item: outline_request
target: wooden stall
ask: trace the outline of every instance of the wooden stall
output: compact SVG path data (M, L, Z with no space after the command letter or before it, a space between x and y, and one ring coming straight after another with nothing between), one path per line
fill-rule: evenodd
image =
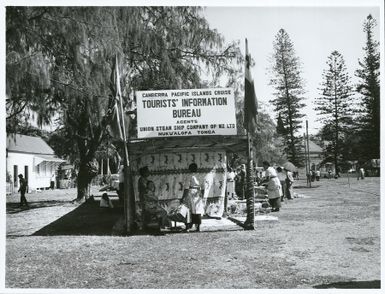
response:
M140 219L140 213L138 190L139 168L147 166L150 172L149 179L155 183L156 191L160 205L168 212L180 203L182 197L186 178L191 178L188 167L193 162L197 164L198 168L197 174L199 181L204 188L205 197L206 201L205 206L205 215L211 217L222 217L225 209L225 203L227 170L228 160L232 158L233 153L247 153L247 140L246 136L192 136L188 137L157 138L153 139L133 140L128 143L129 156L131 172L133 177L133 183L135 202L135 218Z

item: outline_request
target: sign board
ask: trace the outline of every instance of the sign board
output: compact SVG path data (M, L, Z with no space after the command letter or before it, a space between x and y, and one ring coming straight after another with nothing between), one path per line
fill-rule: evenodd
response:
M196 136L219 135L237 135L234 94L232 88L216 88L214 89L163 90L149 91L140 91L136 92L137 102L137 112L138 138L170 137L179 136Z

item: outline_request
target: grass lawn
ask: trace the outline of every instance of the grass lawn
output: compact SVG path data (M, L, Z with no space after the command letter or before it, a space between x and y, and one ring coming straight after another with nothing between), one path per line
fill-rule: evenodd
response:
M360 288L380 288L380 207L379 178L368 178L363 181L353 182L348 186L347 179L325 180L315 183L319 187L305 188L304 182L297 182L296 192L305 197L284 202L281 212L272 214L279 217L279 222L259 223L254 231L231 231L188 233L178 233L162 235L147 234L128 236L113 236L112 226L121 216L120 207L112 211L99 209L96 204L81 205L47 224L35 225L36 230L29 235L12 233L17 220L27 222L44 217L45 207L7 214L6 265L6 288L109 288L113 289L174 288L240 288L263 289ZM69 204L63 200L63 204L51 208L62 207ZM22 216L29 213L28 218Z

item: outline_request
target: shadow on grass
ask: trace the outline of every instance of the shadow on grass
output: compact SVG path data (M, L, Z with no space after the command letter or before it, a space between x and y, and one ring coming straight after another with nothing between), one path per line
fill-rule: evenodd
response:
M106 236L116 235L120 236L147 235L162 235L178 233L184 233L184 226L172 227L160 230L160 229L157 223L152 223L144 230L139 229L135 224L130 233L126 232L125 227L124 208L119 202L119 200L112 200L114 207L111 209L99 207L99 201L87 202L80 205L70 212L55 221L35 232L32 236L48 236L71 235L83 235ZM213 218L217 220L221 218Z
M29 205L29 209L34 209L47 207L60 206L67 203L67 204L71 204L71 201L63 201L49 200L47 201L33 201L35 202L29 201L28 203ZM26 210L27 209L25 206L21 207L19 203L7 203L6 206L6 213L9 214L13 214L22 212Z
M338 282L313 286L313 288L320 289L336 288L339 289L380 289L381 287L381 281L379 280L374 280L370 281L356 281Z
M311 187L302 185L298 185L297 187L297 185L292 188L297 189L304 189L308 188L309 189L314 188L318 188L321 186L319 185L312 185Z
M53 222L34 233L33 236L44 236L67 235L112 235L114 226L118 220L124 216L124 211L122 205L120 205L118 200L112 200L114 207L111 209L99 207L99 201L90 202L86 202L80 205L75 209Z

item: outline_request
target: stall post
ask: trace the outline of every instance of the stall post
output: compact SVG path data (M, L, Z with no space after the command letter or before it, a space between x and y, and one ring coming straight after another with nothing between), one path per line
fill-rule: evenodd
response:
M246 220L244 224L244 228L250 230L254 230L255 215L254 206L254 184L252 174L253 165L251 148L249 132L247 131L248 156L247 160L246 185L246 198L247 216Z
M125 217L126 231L129 235L133 229L135 210L135 202L134 198L133 185L131 169L129 162L128 153L127 143L128 142L124 141L124 186L123 184L124 192L124 211Z

